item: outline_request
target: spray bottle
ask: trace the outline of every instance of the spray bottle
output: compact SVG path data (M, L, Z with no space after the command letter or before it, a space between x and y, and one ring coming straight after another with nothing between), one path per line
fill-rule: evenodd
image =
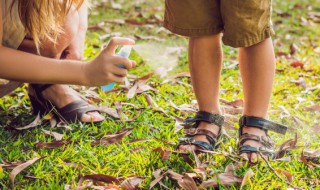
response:
M119 56L123 57L128 58L131 52L132 48L132 46L123 46L118 53L115 54L118 56ZM100 87L105 91L110 91L114 88L115 82L113 82L107 85L103 86ZM123 65L119 64L117 66L122 68L126 68Z

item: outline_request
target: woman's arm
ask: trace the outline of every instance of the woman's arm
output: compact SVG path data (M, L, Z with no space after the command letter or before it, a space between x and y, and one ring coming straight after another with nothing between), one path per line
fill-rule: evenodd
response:
M94 86L107 84L114 81L116 82L120 82L124 81L124 77L127 73L127 69L131 68L133 64L130 60L113 55L117 45L133 45L135 41L124 38L115 38L111 40L107 48L102 51L100 55L87 63L79 61L51 59L19 51L2 46L2 33L3 31L2 18L0 17L0 42L1 40L0 49L0 78L16 81L38 83L49 83L72 84ZM126 69L122 69L116 66L119 64L125 65ZM0 15L1 17L2 13L1 2L0 4Z

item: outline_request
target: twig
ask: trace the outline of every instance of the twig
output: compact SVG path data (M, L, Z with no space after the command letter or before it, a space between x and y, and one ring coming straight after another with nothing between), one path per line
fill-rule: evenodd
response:
M265 161L268 166L270 170L272 170L273 173L282 181L288 185L294 188L294 189L298 189L303 190L303 189L294 185L281 177L276 171L270 164L266 158L260 153L262 152L258 152L261 158Z

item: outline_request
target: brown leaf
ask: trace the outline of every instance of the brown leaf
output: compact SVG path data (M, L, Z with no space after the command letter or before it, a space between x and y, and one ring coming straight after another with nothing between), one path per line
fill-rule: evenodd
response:
M296 132L294 139L290 139L286 141L281 145L280 146L278 150L276 152L275 159L277 159L281 158L289 151L297 148L296 146L298 137Z
M0 166L6 169L10 169L11 170L18 166L19 165L20 165L26 162L27 161L21 161L11 162L3 160L2 159L2 164L0 164Z
M176 143L168 140L166 139L160 139L156 137L153 138L156 139L158 141L171 145L176 145Z
M102 144L100 145L106 145L116 143L120 141L125 137L130 134L131 134L132 130L132 128L124 128L122 129L115 133L117 134L109 135L108 135L100 139L93 142L92 143L91 145L94 146Z
M147 75L141 77L134 80L135 82L140 81L146 81L151 78L154 74L154 72L150 72L152 73L148 73Z
M304 151L302 150L301 154L300 159L301 162L308 166L320 167L319 165L313 163L308 161L304 155Z
M320 125L318 124L316 124L312 126L311 129L316 133L320 133Z
M159 147L157 149L156 147L153 151L153 152L157 152L160 153L162 160L166 160L170 157L171 153L171 151L169 150L164 150L163 148Z
M307 88L308 90L308 86L304 78L303 77L299 77L299 79L297 80L292 80L292 83L293 81L296 85L300 86L306 90Z
M130 99L134 97L138 88L139 83L138 82L136 83L135 84L132 88L130 88L127 94L127 98Z
M253 173L252 169L249 169L245 174L243 178L243 180L241 184L240 189L241 190L243 189L244 185L246 185L250 179L250 178L254 176L254 171Z
M51 128L55 128L57 125L57 120L55 118L51 118L50 120L50 124Z
M155 185L159 183L167 173L168 172L166 172L161 175L160 175L162 171L163 170L159 169L155 171L154 170L153 174L155 178L150 184L149 189L152 189Z
M119 119L120 117L116 109L107 107L108 106L103 106L99 108L100 111L105 113L112 117Z
M190 79L191 75L190 72L182 72L184 73L180 73L170 76L170 79L174 79L182 77L189 77Z
M290 173L286 171L281 169L280 169L275 170L279 173L280 173L286 176L287 180L291 183L293 180L293 175Z
M63 122L59 122L57 125L57 128L64 128L68 130L72 131L72 128L70 126Z
M183 126L184 122L184 119L179 117L174 116L175 120L175 125L174 134L175 134L180 131L180 130L184 128Z
M310 105L312 106L305 107L304 110L309 111L320 111L320 105Z
M104 22L109 23L117 24L121 25L125 24L125 20L121 19L109 19L111 20L107 20Z
M198 188L193 178L186 174L185 174L182 179L178 180L178 183L183 189L188 190L198 190Z
M225 99L221 99L219 100L225 104L235 107L239 107L243 106L243 102L244 103L242 99L237 99L233 101L223 100Z
M159 107L155 101L154 103L154 100L152 98L149 94L145 94L145 97L149 107L153 108L158 107Z
M227 113L233 115L238 114L242 114L243 112L243 108L238 108L223 106L221 106L225 113Z
M10 174L10 179L12 183L12 187L14 187L14 182L16 175L17 175L26 168L34 163L41 158L37 157L34 157L34 158L28 161L23 163L20 165L19 165L12 170Z
M93 174L89 175L86 175L82 177L85 180L90 180L94 182L95 183L100 182L104 182L108 184L113 184L120 185L120 181L116 178L112 176L101 174Z
M178 111L180 111L185 114L189 114L194 113L197 111L196 108L195 108L191 105L185 104L181 104L183 105L178 106L171 101L168 103L170 103L172 107Z
M63 146L71 143L70 139L66 139L68 140L63 140L51 142L50 143L44 142L39 142L35 144L36 147L40 149L45 148L59 148Z
M220 175L219 173L217 177L220 182L221 183L226 186L228 186L237 185L242 183L243 179L242 177L238 177L236 176L232 173L221 173Z
M64 135L56 132L54 132L42 129L42 131L46 134L54 137L56 141L58 141L62 140L63 136Z
M36 126L41 125L42 122L39 114L38 114L34 121L31 123L23 127L17 128L14 129L18 130L24 130L36 127Z
M304 67L304 63L300 61L296 61L292 63L289 65L295 68L299 67L302 68Z
M320 149L316 150L304 150L305 157L320 157Z
M136 190L136 186L138 186L143 180L143 178L135 177L130 177L128 178L121 183L121 187L125 190Z
M291 44L290 47L290 54L293 55L299 50L298 46L295 44Z

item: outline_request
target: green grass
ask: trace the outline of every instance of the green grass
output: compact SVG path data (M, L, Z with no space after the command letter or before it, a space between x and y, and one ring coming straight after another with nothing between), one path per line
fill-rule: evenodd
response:
M108 116L105 122L98 126L90 125L73 125L73 130L69 131L61 128L51 129L48 123L29 130L20 131L8 130L3 126L20 127L32 122L35 117L31 115L31 110L25 87L16 90L13 94L0 99L0 139L0 160L13 161L23 161L34 158L34 153L43 158L26 169L15 178L16 189L63 189L67 183L75 187L79 178L79 171L62 163L67 162L80 164L84 167L80 171L81 175L96 173L110 175L117 177L140 176L145 178L139 187L148 189L150 182L154 179L153 171L161 168L165 171L170 168L178 173L192 173L196 163L189 164L185 162L183 158L173 154L168 160L163 161L158 153L151 151L158 147L162 147L174 150L175 146L164 143L155 139L165 139L176 143L182 132L174 134L175 119L148 107L144 92L131 99L127 99L126 92L114 92L106 94L98 90L101 102L97 104L115 108L114 102L131 103L141 110L129 105L123 105L123 111L130 119L137 114L137 119L129 123L122 123ZM320 116L319 111L305 111L304 107L316 104L320 105L320 89L308 91L292 82L302 76L310 88L320 84L320 58L319 54L320 38L320 24L314 23L303 24L305 19L309 20L309 12L320 12L320 3L316 0L299 0L285 1L275 0L273 19L275 24L274 28L276 32L274 38L276 53L280 52L289 53L291 44L296 44L299 48L294 57L305 64L303 69L290 67L291 61L282 57L277 57L277 67L279 71L276 75L273 94L269 113L270 119L287 125L298 133L298 148L287 155L291 157L292 162L276 161L271 161L270 165L276 169L281 169L291 173L294 177L292 184L303 189L320 189L316 187L315 180L320 178L320 167L311 168L299 161L301 149L319 149L320 135L311 128L320 122ZM155 76L148 81L157 91L151 91L147 92L159 106L170 116L186 117L183 113L174 109L169 102L173 101L176 105L190 104L195 97L191 90L188 77L178 79L179 83L161 83L166 79ZM162 15L163 8L150 11L150 7L163 7L163 1L159 0L135 2L122 0L123 6L121 10L113 10L106 7L92 8L90 19L90 26L107 20L116 19L136 18L138 12L142 13L143 18L149 18L153 15ZM163 46L187 46L187 40L183 38L164 32L158 32L160 25L144 26L139 27L130 25L104 24L111 32L111 36L120 31L122 36L155 36L164 40ZM289 186L281 181L270 169L265 162L251 168L255 174L243 189L287 189ZM221 98L231 100L243 98L238 66L232 69L224 69L222 73ZM91 141L95 140L108 133L113 133L124 127L134 128L132 133L120 142L106 146L91 146ZM71 138L75 143L56 149L37 149L34 143L55 141L53 137L46 136L41 129L63 133L63 139ZM109 37L99 40L107 32L101 31L89 31L87 41L86 58L90 59L99 53L100 47L108 41ZM208 167L216 173L222 173L232 161L229 157L211 154L201 158L202 161L210 160ZM142 57L135 53L130 57L138 62L138 67L129 72L138 76L144 76L157 67L151 61L145 62ZM237 135L236 131L226 130L232 138L224 141L217 151L219 152L232 150L235 154ZM187 71L187 53L184 49L181 54L177 65L169 75ZM224 64L225 68L235 62L237 56L237 50L224 46L225 59ZM0 189L6 189L12 187L9 177L11 170L3 169L0 173ZM290 132L284 136L271 134L277 145L281 144L286 140L294 137L295 132ZM177 183L164 179L163 183L171 189L179 187ZM248 166L241 166L235 173L241 176L248 170ZM144 138L150 141L129 143L130 140ZM38 177L42 179L31 180L23 179L26 175ZM291 116L284 115L283 110L278 107L283 106L289 112ZM138 152L130 151L138 148L144 148ZM241 186L234 186L229 189L239 189ZM157 184L154 189L164 189ZM147 41L137 40L138 45ZM300 123L294 121L293 116L299 119ZM153 40L147 42L154 45ZM288 13L284 18L282 13ZM221 189L227 188L221 185ZM191 153L190 158L194 159Z

